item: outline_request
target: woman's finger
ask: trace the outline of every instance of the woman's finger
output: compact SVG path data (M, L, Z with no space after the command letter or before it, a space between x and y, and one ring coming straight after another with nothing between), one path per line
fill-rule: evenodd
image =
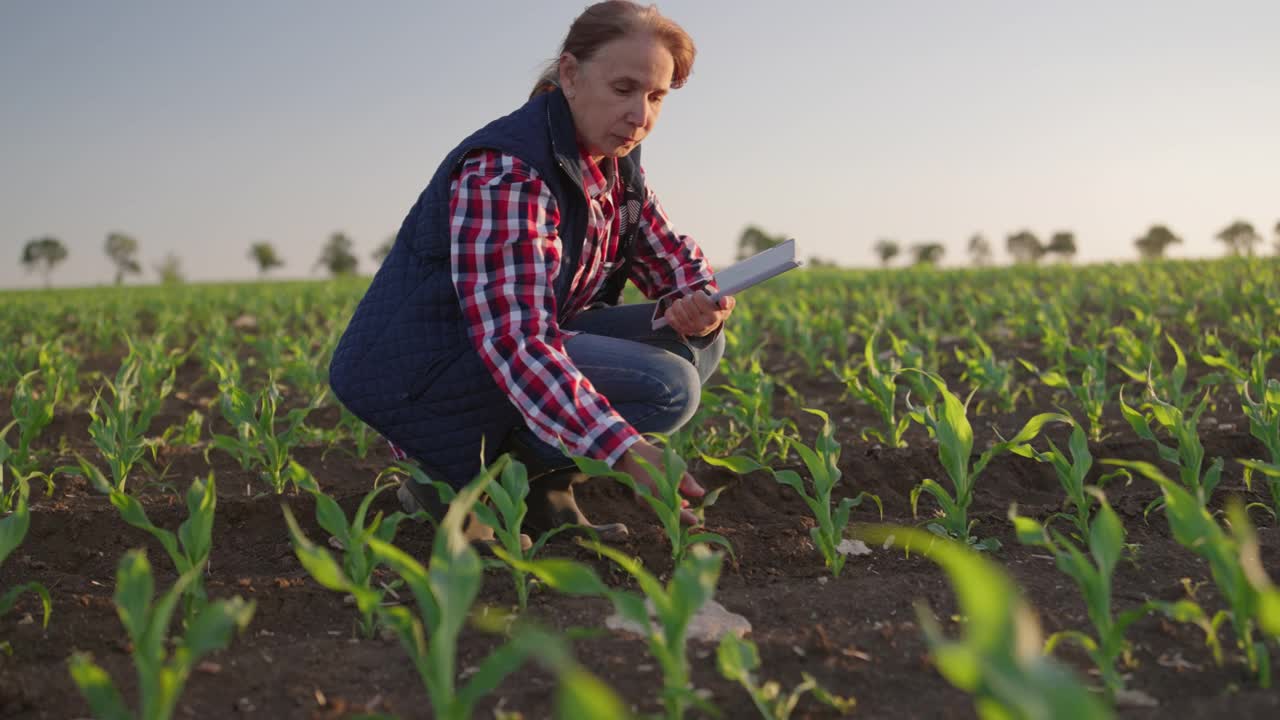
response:
M684 473L681 483L680 488L681 493L688 496L696 498L704 496L706 491L689 473Z

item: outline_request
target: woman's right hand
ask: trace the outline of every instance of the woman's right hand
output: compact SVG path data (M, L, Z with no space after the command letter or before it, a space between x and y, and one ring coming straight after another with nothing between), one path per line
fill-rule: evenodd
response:
M637 482L645 486L656 495L656 486L649 473L637 460L641 459L660 471L663 469L663 450L642 439L630 448L616 464L614 469L628 474ZM683 475L680 486L680 493L693 498L699 498L705 495L705 491L686 470ZM691 511L684 509L680 518L685 524L696 525L698 521Z

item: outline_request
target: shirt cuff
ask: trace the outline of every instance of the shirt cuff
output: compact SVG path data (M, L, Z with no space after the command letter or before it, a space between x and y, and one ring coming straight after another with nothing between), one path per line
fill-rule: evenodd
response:
M602 431L586 454L594 459L602 461L613 468L629 449L643 438L640 433L620 417L616 421Z

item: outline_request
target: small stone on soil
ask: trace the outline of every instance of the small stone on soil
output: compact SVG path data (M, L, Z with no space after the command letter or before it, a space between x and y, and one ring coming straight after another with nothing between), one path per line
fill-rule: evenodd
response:
M866 555L872 552L870 548L862 540L844 539L836 547L837 552L842 555L849 556Z

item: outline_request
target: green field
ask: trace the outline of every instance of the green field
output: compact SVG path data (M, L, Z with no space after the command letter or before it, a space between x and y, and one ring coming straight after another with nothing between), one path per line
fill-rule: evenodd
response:
M952 270L802 270L741 295L727 331L728 349L693 421L666 444L719 498L704 511L712 543L660 523L676 496L631 502L629 488L603 475L586 486L587 512L629 524L631 538L604 550L555 536L533 557L482 557L456 538L456 516L439 529L398 516L393 484L412 472L393 463L384 443L327 392L327 361L369 280L0 292L0 642L0 715L17 718L74 717L187 717L489 717L498 711L540 716L784 717L789 693L801 689L794 717L1179 717L1264 716L1280 712L1272 666L1280 641L1280 357L1280 259L1236 259ZM458 499L514 513L524 480L520 467L503 462ZM683 626L710 599L752 623L745 641L685 638ZM664 630L607 630L606 615L642 620L647 596Z

